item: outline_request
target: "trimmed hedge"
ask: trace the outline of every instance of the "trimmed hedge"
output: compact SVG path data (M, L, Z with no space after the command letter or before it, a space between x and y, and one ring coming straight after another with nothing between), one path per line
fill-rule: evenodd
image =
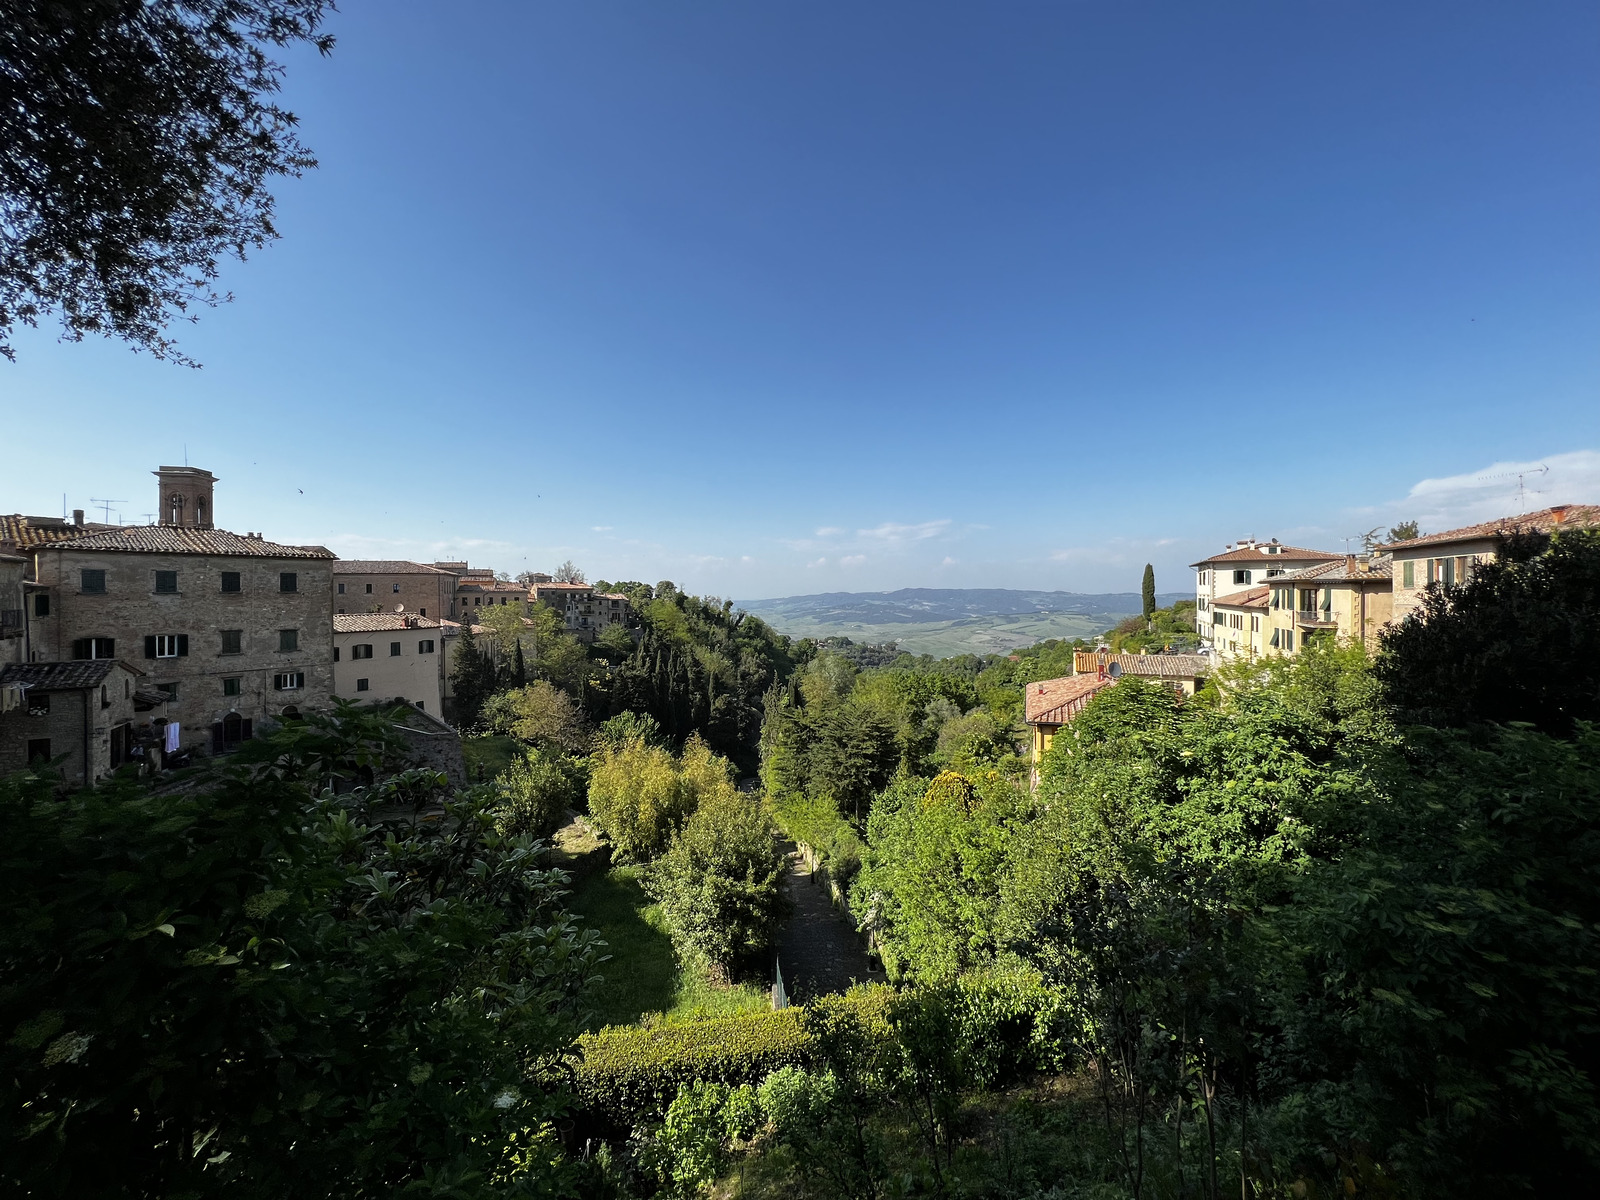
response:
M797 1007L768 1012L746 1013L649 1028L614 1026L578 1038L582 1057L575 1074L582 1109L624 1128L645 1115L660 1116L685 1084L712 1081L732 1086L757 1083L782 1066L810 1066L812 1045L806 1029L806 1009ZM887 1034L886 1013L892 990L880 985L856 987L842 996L824 997L816 1003L852 1009L870 1034Z

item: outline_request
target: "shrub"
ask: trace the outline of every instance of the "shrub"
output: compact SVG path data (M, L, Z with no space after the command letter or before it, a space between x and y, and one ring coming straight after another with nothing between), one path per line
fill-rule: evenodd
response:
M514 764L495 782L501 797L494 809L497 830L507 836L526 835L545 837L561 825L567 810L581 803L584 793L584 770L580 763L558 752L533 749Z
M645 862L659 853L693 807L694 795L685 787L672 755L667 750L633 741L616 750L604 749L594 758L589 787L589 807L597 822L614 844L619 859Z
M787 908L779 884L783 859L777 847L772 820L760 803L727 787L703 800L649 875L648 888L660 903L676 943L722 969L729 969L738 957L771 946Z
M652 715L625 711L603 721L598 728L598 738L601 745L614 751L620 749L631 742L638 741L651 746L662 746L667 741L659 723Z
M723 1160L723 1141L726 1123L724 1116L731 1090L720 1082L699 1082L682 1087L665 1112L662 1124L650 1141L645 1157L658 1179L673 1196L693 1195L713 1181Z

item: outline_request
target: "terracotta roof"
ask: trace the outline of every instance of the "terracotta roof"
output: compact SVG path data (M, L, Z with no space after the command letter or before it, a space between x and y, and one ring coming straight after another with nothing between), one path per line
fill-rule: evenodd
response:
M1283 545L1275 541L1226 551L1191 564L1195 568L1211 564L1245 562L1274 564L1286 561L1324 561L1342 557L1333 553Z
M340 560L334 570L334 574L362 574L385 575L396 574L453 575L456 573L426 565L402 560Z
M478 579L462 579L458 584L458 591L513 591L525 594L528 590L527 586L515 582Z
M77 538L89 533L120 528L116 526L97 523L86 523L80 527L63 518L34 516L19 514L0 514L0 545L10 545L20 549L25 549Z
M529 585L537 589L561 590L566 589L587 590L591 589L593 585L575 583L553 582L546 582Z
M206 530L162 525L117 527L53 544L79 550L148 553L200 554L275 558L336 559L332 551L320 546L290 546L242 536L223 530Z
M0 684L19 684L25 687L49 691L58 690L79 690L100 685L109 675L113 667L119 666L137 676L144 673L130 664L114 659L92 659L71 661L10 664L0 667Z
M1113 684L1113 680L1100 678L1097 674L1084 674L1027 684L1025 696L1025 720L1029 723L1061 724L1083 707L1094 693Z
M1600 505L1560 505L1518 516L1508 517L1392 543L1382 547L1386 552L1456 542L1506 537L1515 532L1537 531L1546 533L1564 529L1600 527Z
M1215 599L1211 602L1213 607L1267 608L1271 588L1265 584ZM1308 570L1317 570L1322 568L1308 568Z
M1337 562L1322 564L1293 572L1279 578L1276 582L1315 580L1322 582L1357 582L1368 581L1387 584L1393 580L1393 559L1386 555L1379 555L1364 563L1359 559L1342 558Z
M334 633L376 632L381 631L399 631L407 629L436 629L441 627L441 621L404 613L372 613L368 614L338 614L333 617Z

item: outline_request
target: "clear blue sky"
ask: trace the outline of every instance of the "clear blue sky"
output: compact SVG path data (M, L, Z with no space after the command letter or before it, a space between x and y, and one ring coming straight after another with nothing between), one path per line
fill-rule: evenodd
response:
M1340 549L1347 534L1415 513L1430 524L1517 507L1497 464L1553 462L1540 502L1600 499L1600 5L1573 3L742 3L454 4L345 0L334 56L294 55L286 94L323 166L279 187L282 241L225 274L237 300L180 334L203 371L167 366L114 343L57 344L53 328L19 338L19 364L0 368L6 439L0 509L49 512L109 497L129 522L146 519L158 463L189 461L219 474L218 522L359 557L459 557L514 572L575 558L593 577L659 579L734 598L910 586L1005 586L1130 591L1151 559L1163 590L1190 586L1183 564L1246 533Z

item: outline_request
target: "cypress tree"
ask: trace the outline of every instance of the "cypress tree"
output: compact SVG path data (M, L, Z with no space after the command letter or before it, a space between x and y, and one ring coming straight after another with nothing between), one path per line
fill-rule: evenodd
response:
M1155 577L1152 565L1147 563L1144 569L1142 584L1142 593L1143 615L1147 622L1151 620L1156 609Z
M527 685L527 677L524 656L520 637L516 645L512 675L512 684L519 688Z
M479 648L469 620L462 623L460 639L455 656L453 677L455 715L457 726L470 727L477 724L484 703L493 689L494 675L494 664Z

